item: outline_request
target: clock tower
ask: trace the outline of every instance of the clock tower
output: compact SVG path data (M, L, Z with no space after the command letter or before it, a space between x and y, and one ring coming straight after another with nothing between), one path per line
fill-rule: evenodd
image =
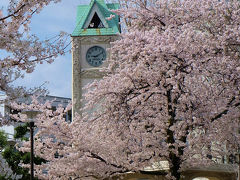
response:
M95 80L103 78L103 74L99 71L102 67L107 66L106 60L111 54L108 49L110 46L110 42L115 41L120 33L119 18L115 13L111 12L111 10L115 10L119 8L119 4L115 3L107 4L102 0L91 0L90 5L82 5L78 6L77 11L77 17L76 26L71 36L72 38L72 89L73 111L73 117L76 112L79 112L79 109L84 105L84 101L82 98L84 93L83 87L89 83ZM112 15L115 16L109 20L106 19Z

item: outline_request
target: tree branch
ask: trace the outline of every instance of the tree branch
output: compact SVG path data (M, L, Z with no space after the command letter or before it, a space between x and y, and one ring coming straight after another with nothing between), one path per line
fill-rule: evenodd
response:
M229 109L228 109L234 101L234 100L237 98L233 97L232 98L227 105L227 108L217 115L211 119L211 122L213 122L218 119L222 117L222 116L227 114L229 111ZM240 106L240 102L238 102L232 106L236 107L239 107Z
M130 170L126 170L128 169L120 165L112 164L114 163L109 163L104 159L98 155L94 153L90 152L88 152L92 155L90 156L89 157L100 160L102 162L108 165L110 165L116 168L121 169L125 169L126 173L127 172Z
M4 21L4 20L13 16L15 17L15 13L16 14L22 9L25 7L25 4L24 4L21 6L15 11L11 14L9 14L9 15L2 18L0 18L0 21Z

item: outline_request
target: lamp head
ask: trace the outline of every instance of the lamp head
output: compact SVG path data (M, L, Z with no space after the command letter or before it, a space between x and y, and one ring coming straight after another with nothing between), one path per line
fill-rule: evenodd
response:
M28 121L34 121L34 120L38 114L41 114L42 112L38 110L24 110L23 109L22 114L26 114L28 119L30 120Z

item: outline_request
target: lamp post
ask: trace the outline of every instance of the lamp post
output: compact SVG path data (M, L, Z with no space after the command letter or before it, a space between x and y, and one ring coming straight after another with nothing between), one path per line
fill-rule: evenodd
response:
M238 180L240 180L240 152L238 152Z
M30 180L33 180L34 178L34 141L33 137L34 131L34 121L37 115L41 113L41 111L35 110L25 110L21 112L24 114L26 114L29 122L30 128L30 138L31 146L30 161L31 167Z

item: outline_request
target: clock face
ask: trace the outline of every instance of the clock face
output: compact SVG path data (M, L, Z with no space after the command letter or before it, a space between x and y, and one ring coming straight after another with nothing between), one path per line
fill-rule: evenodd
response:
M105 49L99 46L94 46L90 48L89 48L86 54L86 61L87 61L89 65L96 67L97 67L103 64L103 62L106 58L106 51L104 50Z

